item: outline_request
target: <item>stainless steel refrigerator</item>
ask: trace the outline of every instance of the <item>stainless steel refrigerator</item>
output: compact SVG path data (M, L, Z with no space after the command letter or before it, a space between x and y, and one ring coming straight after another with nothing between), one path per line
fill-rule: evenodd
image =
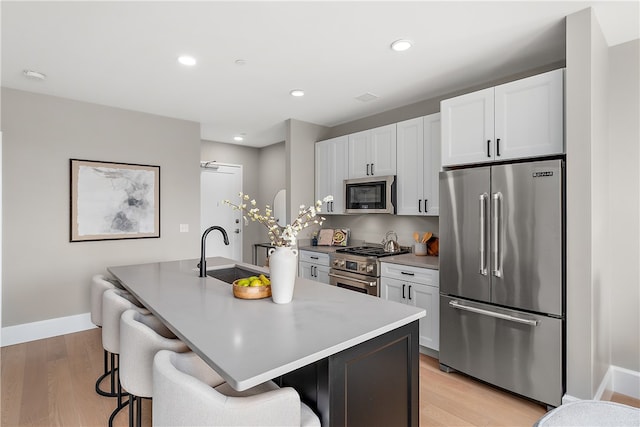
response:
M453 369L551 406L559 406L565 389L564 358L565 277L564 210L564 160L553 160L507 164L443 171L440 175L440 342L439 358L442 370Z

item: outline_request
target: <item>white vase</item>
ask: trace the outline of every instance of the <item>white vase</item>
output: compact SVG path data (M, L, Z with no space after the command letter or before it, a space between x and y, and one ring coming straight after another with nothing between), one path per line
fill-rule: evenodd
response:
M275 247L268 250L269 258L270 277L272 297L273 301L278 304L284 304L288 303L292 300L295 281L296 280L297 260L298 251L289 247Z

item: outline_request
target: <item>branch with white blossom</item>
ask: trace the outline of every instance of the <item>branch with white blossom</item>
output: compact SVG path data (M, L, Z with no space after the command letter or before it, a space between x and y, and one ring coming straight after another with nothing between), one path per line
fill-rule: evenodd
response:
M273 216L272 208L268 205L265 206L265 215L260 214L260 209L256 207L256 201L245 194L239 192L240 203L235 204L228 200L223 200L223 203L229 205L235 210L243 211L243 218L246 225L249 220L259 222L267 227L270 240L274 246L291 247L296 245L297 235L301 230L307 227L311 224L317 224L321 225L325 218L318 215L321 211L323 202L328 202L333 200L333 196L330 195L321 200L316 201L315 205L307 207L301 205L299 209L298 215L290 225L280 226Z

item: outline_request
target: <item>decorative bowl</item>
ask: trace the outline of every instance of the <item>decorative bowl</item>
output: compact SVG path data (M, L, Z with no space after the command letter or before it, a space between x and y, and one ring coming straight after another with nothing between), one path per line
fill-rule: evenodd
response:
M270 285L264 286L238 286L237 284L238 280L234 281L232 285L233 289L233 293L234 297L242 299L260 299L272 296Z

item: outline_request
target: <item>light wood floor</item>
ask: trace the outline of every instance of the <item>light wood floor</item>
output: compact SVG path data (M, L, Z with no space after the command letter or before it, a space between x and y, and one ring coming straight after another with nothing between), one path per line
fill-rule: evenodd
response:
M95 381L102 371L103 355L99 328L87 331L2 348L0 355L1 374L0 425L4 427L23 426L106 426L109 415L115 406L115 399L98 396L93 389ZM421 354L420 365L420 426L530 426L545 413L544 407L455 373L447 374L439 370L437 360ZM128 409L125 408L115 419L114 426L128 426ZM150 426L150 402L145 401L143 412L143 425Z

